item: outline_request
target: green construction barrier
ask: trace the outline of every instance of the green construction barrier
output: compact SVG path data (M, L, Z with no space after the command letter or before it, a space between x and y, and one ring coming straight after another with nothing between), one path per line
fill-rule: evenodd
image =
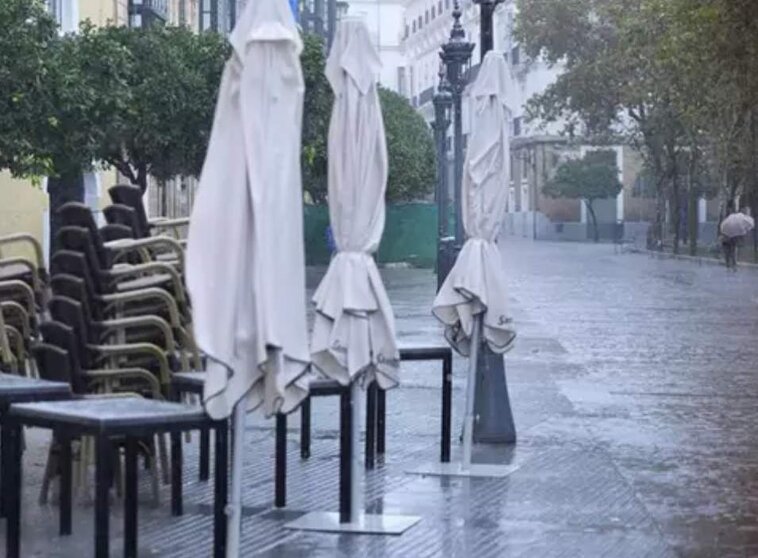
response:
M437 210L433 203L410 203L388 206L384 232L376 260L381 264L404 263L417 267L433 268L436 261ZM328 210L326 206L306 205L304 209L305 218L304 225L306 252L306 264L311 265L327 265L330 257L326 239L326 228L329 223Z

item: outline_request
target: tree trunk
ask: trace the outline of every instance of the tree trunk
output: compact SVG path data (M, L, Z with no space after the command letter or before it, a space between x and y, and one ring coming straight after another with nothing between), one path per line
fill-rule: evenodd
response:
M61 175L63 176L48 179L48 186L50 225L49 229L50 235L50 253L52 254L56 246L55 240L58 232L62 225L61 221L58 216L58 209L66 203L74 201L83 203L85 197L84 176L80 173L79 174Z
M672 181L672 197L673 237L673 254L679 254L679 249L681 237L681 198L679 190L679 182L678 175L674 174Z
M592 224L593 232L593 239L595 243L599 242L599 233L596 215L592 204L592 200L584 200L590 216Z

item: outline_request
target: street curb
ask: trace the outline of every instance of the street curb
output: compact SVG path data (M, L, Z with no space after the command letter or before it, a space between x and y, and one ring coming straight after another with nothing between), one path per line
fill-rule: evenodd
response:
M672 259L691 262L700 265L711 265L724 266L723 260L714 258L701 256L693 256L663 252L645 249L631 248L628 251L632 253L647 255L653 258L660 259ZM758 270L758 264L747 262L739 262L737 267Z

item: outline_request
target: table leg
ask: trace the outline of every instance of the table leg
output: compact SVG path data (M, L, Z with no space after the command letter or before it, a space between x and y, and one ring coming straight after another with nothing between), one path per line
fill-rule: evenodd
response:
M228 494L228 461L229 455L227 422L222 422L216 427L215 438L215 474L214 529L214 558L226 558L227 532L226 510Z
M7 505L6 504L6 495L8 494L7 485L7 479L9 463L10 449L10 439L9 441L10 430L6 428L2 428L0 435L0 518L5 517Z
M349 523L351 518L352 510L351 478L352 476L352 419L351 390L347 386L340 395L340 458L339 493L340 502L339 506L340 520L341 523Z
M451 434L452 412L452 355L448 354L443 360L443 364L442 371L443 375L442 382L442 406L441 429L441 462L445 463L449 463L451 458Z
M70 535L72 532L72 469L71 438L65 432L57 432L55 438L58 442L60 455L59 464L60 470L59 485L60 489L59 500L59 529L60 535Z
M6 514L7 518L6 529L6 558L19 558L20 554L21 526L20 518L21 514L22 476L21 428L16 424L9 424L7 417L2 426L4 442L3 457L5 464L5 486L3 492L3 499L6 499Z
M210 477L210 431L207 427L200 430L200 446L199 481L208 481Z
M377 436L377 392L378 390L376 382L372 382L366 391L366 417L365 452L365 469L370 470L375 468L375 459L376 451L375 451Z
M286 481L287 459L286 453L287 451L286 445L287 437L287 416L281 413L276 415L275 469L275 507L281 508L286 506Z
M183 461L183 452L181 434L180 432L173 432L170 434L171 444L171 493L172 515L180 517L183 513L183 473L182 469Z
M311 400L308 396L303 402L301 406L301 420L300 447L301 459L308 459L310 456L311 434Z
M376 440L377 448L377 454L384 455L386 446L385 444L386 438L386 391L379 388L377 396L377 442Z
M112 455L112 448L110 440L107 436L100 434L95 439L96 466L95 493L95 558L108 558L109 554L109 510L110 470Z
M137 460L138 450L137 441L131 437L126 438L125 465L125 483L124 506L124 554L125 558L136 558L138 554L138 468Z

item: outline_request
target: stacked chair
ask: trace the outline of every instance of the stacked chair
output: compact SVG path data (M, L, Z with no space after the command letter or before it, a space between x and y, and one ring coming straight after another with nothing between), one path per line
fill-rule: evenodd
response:
M15 243L31 246L37 260L0 255L0 369L5 372L35 374L44 379L69 382L75 397L145 397L159 399L171 397L171 377L174 372L199 369L201 360L192 332L191 309L184 282L184 253L181 243L171 236L142 236L137 211L118 202L105 210L108 224L99 229L90 210L83 204L71 202L58 209L60 226L52 247L49 276L44 268L41 247L28 235L0 238L0 249ZM154 497L158 499L159 468L166 483L170 481L166 438L144 439L142 446L147 466L152 470ZM93 457L94 447L89 439L79 441L79 466L74 476L78 487L83 488L86 470ZM40 499L47 502L50 482L58 468L58 448L54 439L50 449ZM120 492L120 448L114 448L114 459L116 487Z
M17 374L36 376L36 366L31 354L31 348L39 336L39 324L44 313L48 286L48 279L44 264L41 246L30 234L15 234L0 238L0 371Z

